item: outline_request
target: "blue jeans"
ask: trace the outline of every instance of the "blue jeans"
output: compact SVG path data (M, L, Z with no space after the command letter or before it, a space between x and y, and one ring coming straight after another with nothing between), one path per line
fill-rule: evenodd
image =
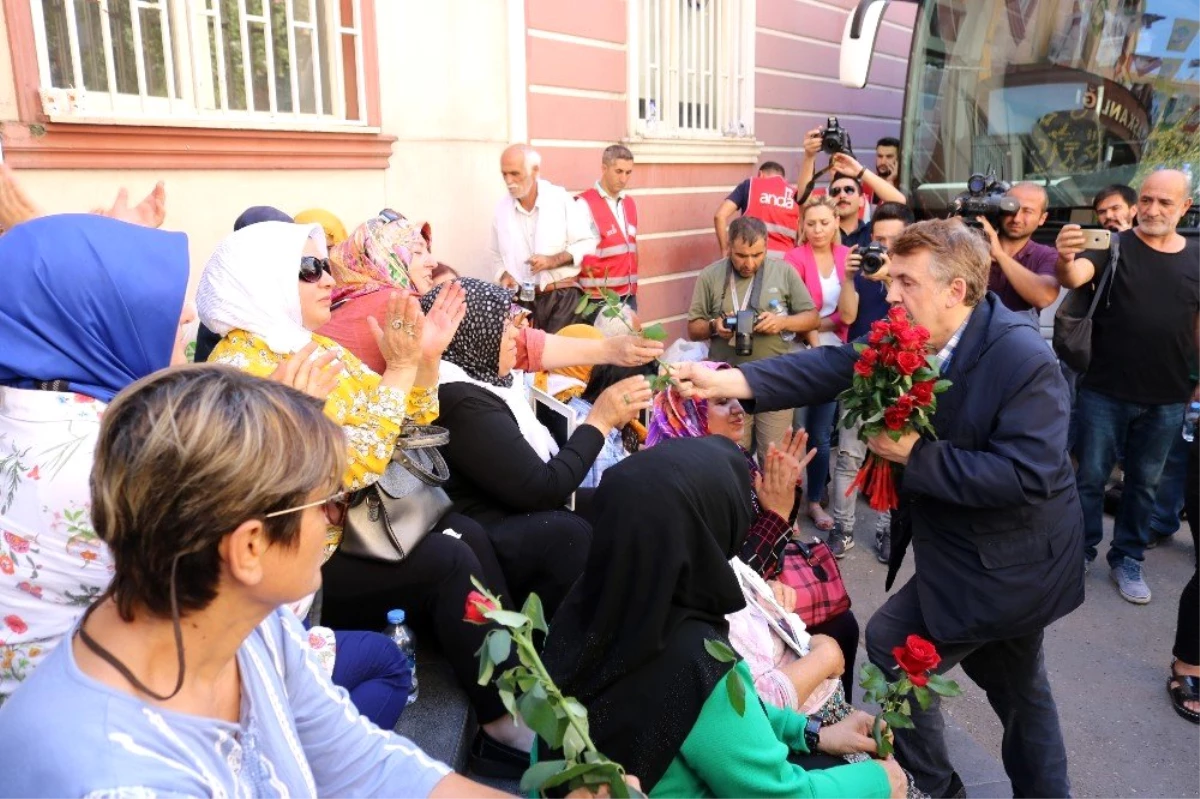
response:
M394 729L412 691L412 671L407 659L390 638L378 632L336 630L335 634L337 650L332 677L334 684L347 690L353 703L360 713L385 730Z
M1170 448L1160 479L1154 508L1150 518L1149 527L1151 535L1162 537L1172 535L1178 531L1181 525L1180 514L1184 505L1189 449L1190 445L1182 436L1182 428L1176 433Z
M1080 389L1077 396L1077 411L1079 422L1076 450L1078 461L1077 484L1084 515L1085 535L1085 556L1090 560L1094 559L1103 537L1104 488L1120 451L1124 455L1124 488L1114 527L1113 540L1107 555L1109 566L1117 566L1126 556L1141 562L1150 531L1148 524L1165 462L1174 440L1180 436L1185 405L1181 403L1162 405L1145 405L1121 401L1088 389Z
M816 450L816 454L806 468L806 480L805 493L808 502L820 502L824 495L829 475L831 442L838 403L835 401L819 405L811 406L800 409L797 415L803 415L803 425L809 435L809 447Z

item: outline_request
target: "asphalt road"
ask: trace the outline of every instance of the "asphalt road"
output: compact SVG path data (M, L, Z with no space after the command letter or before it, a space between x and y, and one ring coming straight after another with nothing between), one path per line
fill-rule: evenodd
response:
M1048 629L1046 636L1047 665L1067 745L1073 794L1078 797L1200 797L1200 727L1180 718L1171 706L1166 689L1179 597L1194 568L1193 547L1186 526L1172 540L1147 553L1145 575L1154 595L1150 604L1138 607L1119 598L1102 558L1111 534L1112 517L1106 516L1106 542L1086 581L1087 599L1080 608ZM957 668L948 673L964 687L964 694L943 704L946 713L948 742L953 760L972 798L1013 796L1000 762L1001 728L983 693ZM887 598L883 586L886 568L876 560L872 546L874 514L860 501L855 547L840 564L861 626ZM911 556L897 579L897 587L912 574ZM816 533L805 519L807 535ZM867 660L860 650L859 664Z

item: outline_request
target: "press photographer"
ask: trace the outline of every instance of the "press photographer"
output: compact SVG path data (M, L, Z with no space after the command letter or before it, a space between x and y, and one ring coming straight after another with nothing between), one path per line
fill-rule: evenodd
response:
M803 154L797 184L797 200L802 203L812 191L818 179L826 173L832 173L828 192L838 201L832 189L838 188L841 196L839 215L843 232L842 241L846 246L865 245L869 236L858 215L863 203L863 187L868 188L875 202L908 202L903 193L887 179L866 168L855 158L849 133L835 117L829 117L825 126L812 129L806 133L803 143ZM828 166L818 172L815 164L819 153L827 153L830 159ZM853 189L852 195L846 188Z
M708 341L710 345L709 359L738 365L790 352L795 339L816 328L819 318L810 294L797 273L788 263L767 254L767 229L762 221L751 217L739 217L729 225L728 255L703 269L697 279L688 316L688 337L694 341ZM752 437L759 455L764 457L769 443L779 443L791 422L791 410L782 410L747 418L745 446L749 449Z
M1025 181L1016 185L999 197L994 194L971 200L961 206L960 215L968 218L973 211L980 210L974 219L989 239L992 260L988 289L995 292L1009 310L1037 312L1053 303L1059 295L1060 286L1056 273L1057 253L1055 248L1032 241L1032 235L1047 219L1048 197L1043 187Z

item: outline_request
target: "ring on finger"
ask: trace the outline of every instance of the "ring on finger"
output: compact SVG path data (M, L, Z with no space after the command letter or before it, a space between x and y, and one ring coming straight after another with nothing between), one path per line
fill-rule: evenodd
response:
M391 322L391 327L395 330L399 330L403 328L405 324L402 319L396 319Z

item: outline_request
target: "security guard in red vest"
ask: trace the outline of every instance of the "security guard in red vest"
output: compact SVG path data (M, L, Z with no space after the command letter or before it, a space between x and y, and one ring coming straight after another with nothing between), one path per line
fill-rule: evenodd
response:
M800 214L794 187L787 185L784 167L775 162L769 161L761 165L755 177L740 183L722 203L715 214L714 222L717 239L722 252L726 252L728 245L727 233L730 222L739 214L756 218L764 222L768 232L767 247L768 251L782 254L795 247Z
M586 203L600 239L595 254L583 257L579 277L580 286L593 298L600 298L603 287L614 291L635 311L637 307L636 303L638 262L636 237L637 227L637 213L633 199L625 194L625 188L632 174L634 166L633 155L627 147L618 144L605 148L602 158L602 174L594 186L577 196Z

